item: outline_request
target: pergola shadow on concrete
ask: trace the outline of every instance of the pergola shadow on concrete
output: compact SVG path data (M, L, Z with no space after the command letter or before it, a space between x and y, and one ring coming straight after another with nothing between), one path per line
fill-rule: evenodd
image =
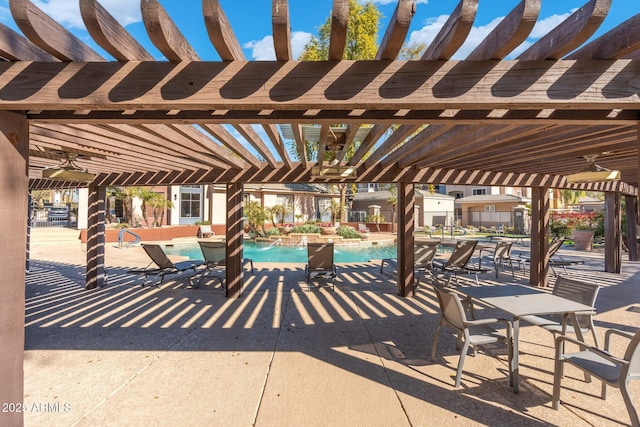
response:
M640 15L632 16L596 40L586 42L606 17L612 0L591 0L513 60L504 59L527 38L539 16L540 0L522 0L464 61L450 60L469 35L478 6L478 0L461 0L420 61L397 60L416 6L412 0L399 0L374 61L342 61L349 11L347 0L334 0L331 15L331 41L328 61L300 62L292 60L288 1L273 0L272 17L276 61L247 61L218 0L202 0L202 14L209 38L222 61L202 61L157 0L140 2L148 37L167 60L155 60L96 0L79 0L82 17L92 38L112 58L105 58L82 42L27 0L9 0L11 14L22 35L0 23L0 111L0 195L3 200L1 227L4 247L0 329L3 341L0 397L7 402L21 399L27 197L29 189L89 186L90 194L86 287L99 287L104 281L104 205L107 185L227 184L227 297L242 295L242 218L243 184L277 182L389 182L398 184L398 294L411 296L413 279L414 185L424 183L533 186L531 284L546 285L550 187L606 191L606 271L619 272L621 264L620 208L622 196L626 199L629 241L636 241L638 167ZM568 185L566 176L585 167L584 156L598 155L598 165L621 171L622 181ZM97 175L91 183L43 180L42 170L67 156ZM301 126L308 123L319 125L317 156L307 152ZM291 154L277 125L289 126L297 151ZM637 259L637 247L630 245L630 259ZM337 134L330 128L338 122L345 129ZM243 138L236 138L227 126L233 127ZM265 139L255 129L264 129Z

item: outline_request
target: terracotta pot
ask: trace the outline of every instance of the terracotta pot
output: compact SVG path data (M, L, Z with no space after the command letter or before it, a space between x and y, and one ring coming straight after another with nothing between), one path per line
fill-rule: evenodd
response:
M336 228L334 227L321 227L321 234L324 235L334 235L336 232Z
M591 251L593 243L594 237L594 232L590 230L574 230L573 233L574 246L576 250L580 250Z

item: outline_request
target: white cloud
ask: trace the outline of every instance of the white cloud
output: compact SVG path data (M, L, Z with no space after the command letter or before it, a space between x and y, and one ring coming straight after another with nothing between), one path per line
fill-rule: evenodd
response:
M251 50L251 59L256 60L274 60L276 59L272 36L269 35L259 40L253 40L244 44L243 47ZM302 52L303 49L311 37L310 33L296 31L291 33L291 38L292 58L297 59Z
M253 40L248 42L243 45L243 48L251 49L251 59L256 60L275 60L275 52L273 44L273 37L269 35L259 40Z
M422 43L428 46L433 40L448 19L448 15L441 15L434 19L429 19L424 27L416 31L412 31L409 37L408 43L409 45Z
M312 36L312 34L306 32L296 31L291 34L292 58L298 59L302 52L306 44L308 43Z
M55 20L65 26L72 28L85 29L80 13L78 1L60 0L34 0L34 4ZM99 3L122 25L125 26L132 23L141 21L141 15L139 3L129 0L103 0Z
M566 20L576 9L574 9L569 13L558 15L552 15L545 18L541 20L537 21L530 35L529 34L529 39L537 39L543 36L562 22Z
M489 34L505 17L496 18L486 25L472 28L465 42L454 55L452 59L463 59L467 57Z

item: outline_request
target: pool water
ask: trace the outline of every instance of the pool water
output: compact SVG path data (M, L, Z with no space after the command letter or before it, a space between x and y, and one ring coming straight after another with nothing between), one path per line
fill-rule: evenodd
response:
M284 246L276 245L272 246L262 245L258 245L252 242L245 242L244 247L244 257L253 259L256 262L299 263L307 263L307 251L306 246ZM367 262L370 260L388 258L397 258L397 251L395 245L386 245L346 246L336 245L334 248L334 259L336 263L350 263ZM177 244L175 245L167 245L165 248L166 254L186 256L190 259L202 259L203 257L198 244Z

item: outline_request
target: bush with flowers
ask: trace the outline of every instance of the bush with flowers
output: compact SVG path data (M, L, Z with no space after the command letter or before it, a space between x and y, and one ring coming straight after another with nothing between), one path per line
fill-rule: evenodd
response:
M604 235L604 212L567 212L565 213L555 213L552 218L552 222L550 226L551 232L554 236L571 237L573 230L583 230L594 231L594 236L599 237Z

